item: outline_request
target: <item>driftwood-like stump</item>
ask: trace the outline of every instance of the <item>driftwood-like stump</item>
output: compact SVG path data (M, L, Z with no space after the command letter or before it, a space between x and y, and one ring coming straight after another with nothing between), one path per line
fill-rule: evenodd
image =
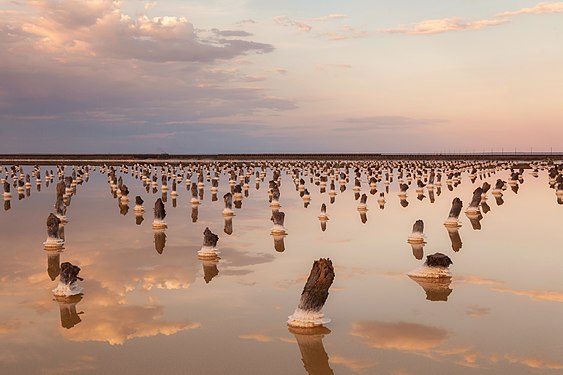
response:
M281 211L274 211L272 212L271 221L275 224L273 225L283 226L284 225L285 213Z
M208 227L206 227L206 228L203 234L204 234L203 246L208 247L215 248L219 239L218 235L212 233Z
M61 222L61 221L55 214L51 213L48 217L46 222L47 226L47 233L49 238L55 239L59 239L59 226Z
M413 234L419 233L422 234L424 230L424 223L423 221L419 219L413 224L412 233Z
M64 181L60 181L56 186L56 192L57 196L63 196L65 193L65 189L66 189Z
M333 282L335 275L331 260L329 259L321 258L313 264L311 271L302 293L298 308L307 312L320 312L328 297L329 293L329 289Z
M164 220L165 216L166 218L166 213L164 205L161 198L158 198L156 202L155 201L154 212L154 216L155 220Z
M65 216L66 212L66 207L64 203L64 200L62 195L58 195L57 198L54 208L57 215L57 216L61 217Z
M135 204L139 206L142 206L144 202L144 200L140 197L142 196L136 196L135 199Z
M491 186L488 182L484 182L482 186L482 194L485 194L490 190Z
M468 209L469 211L474 210L472 211L477 211L481 201L481 198L483 191L481 187L479 187L474 190L471 202L470 203Z
M450 258L446 255L438 252L439 253L431 254L433 255L428 255L426 260L425 265L429 267L438 267L447 268L453 263Z
M69 286L79 280L81 281L84 279L78 276L80 271L80 267L74 265L69 262L63 262L60 266L60 274L59 281L64 284Z
M455 198L454 198L452 202L452 206L449 213L448 218L454 219L458 219L462 209L463 205L462 201L457 197Z

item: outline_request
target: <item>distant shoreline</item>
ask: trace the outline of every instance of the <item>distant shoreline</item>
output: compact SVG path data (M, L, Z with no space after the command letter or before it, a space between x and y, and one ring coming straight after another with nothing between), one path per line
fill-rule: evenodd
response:
M93 163L91 164L132 162L155 163L159 164L166 163L177 163L185 161L235 161L258 160L422 160L479 160L514 161L563 160L563 153L531 153L511 154L507 153L461 154L408 154L362 153L295 153L275 154L270 154L147 154L0 154L0 163L7 163L16 162L20 164L74 163Z

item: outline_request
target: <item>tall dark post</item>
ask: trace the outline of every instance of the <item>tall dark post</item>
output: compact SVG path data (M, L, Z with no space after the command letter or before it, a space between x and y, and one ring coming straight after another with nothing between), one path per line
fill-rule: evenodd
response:
M452 205L447 219L444 224L445 226L450 227L459 227L460 225L459 220L459 216L461 212L463 205L462 201L457 197L455 197L452 202Z
M322 258L314 262L307 281L303 290L299 304L293 315L289 316L288 325L292 327L311 327L320 326L331 321L325 318L321 311L329 295L329 289L333 282L335 275L332 263L329 259Z

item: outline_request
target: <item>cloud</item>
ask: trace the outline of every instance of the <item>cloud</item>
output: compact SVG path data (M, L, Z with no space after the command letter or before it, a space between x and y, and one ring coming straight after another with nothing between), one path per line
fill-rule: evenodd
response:
M10 321L0 322L0 335L5 334L11 333L19 329L22 325L21 321L15 320L8 320Z
M76 311L84 309L85 313L81 317L79 324L79 329L60 329L61 334L70 341L97 341L106 342L112 345L120 345L131 339L154 336L160 334L168 336L186 330L201 328L201 323L187 321L167 322L162 320L164 313L164 307L156 304L136 305L126 303L120 295L101 285L96 280L85 281L84 286L88 292L84 299L76 304Z
M506 355L505 357L510 363L514 363L524 365L531 368L538 369L563 369L563 363L539 358L535 357L525 357L510 355Z
M332 130L337 132L352 131L370 131L388 129L403 129L412 128L430 125L434 123L441 122L440 120L436 120L416 119L403 116L369 116L365 117L355 117L338 120L337 122L347 124L344 126L338 126L333 128Z
M252 36L252 34L246 31L242 30L220 30L215 28L211 30L211 31L217 35L219 35L225 37L245 37Z
M335 69L351 69L352 67L353 66L349 64L345 64L341 63L342 64L316 64L315 67L318 70L323 71L327 71Z
M485 279L478 276L468 275L470 276L462 276L456 277L454 281L457 283L463 283L479 285L501 285L504 283L502 282L497 280L491 279Z
M303 32L307 32L311 31L312 27L310 25L300 21L293 20L286 16L277 16L273 17L274 22L280 25L288 27L294 27Z
M466 21L459 17L452 17L450 18L426 20L414 24L402 26L394 28L389 28L383 31L389 33L419 35L443 33L452 31L467 30L476 30L499 25L506 23L508 19L489 19L474 21Z
M366 32L358 30L348 25L344 25L339 29L335 31L330 31L324 32L319 34L320 36L332 41L338 41L350 39L357 39L366 37L370 34Z
M400 322L394 323L371 321L363 322L353 323L352 328L351 335L361 337L366 345L374 348L383 349L391 349L403 351L426 351L442 344L447 341L449 335L447 331L439 328L413 323Z
M252 19L246 19L239 21L235 24L240 25L249 25L256 24L256 21Z
M312 22L324 22L333 20L340 19L348 18L348 15L344 14L329 14L327 15L321 16L308 19L307 21Z
M524 296L535 300L555 302L563 302L563 292L551 291L529 290L517 290L506 288L497 287L491 289L498 292L507 293L519 296Z
M377 364L373 361L348 358L343 356L337 355L333 355L329 357L329 362L333 364L341 365L355 372L358 372L375 366Z
M515 11L509 11L496 14L499 17L509 17L522 14L546 14L559 13L563 12L563 2L543 2L545 3L540 3L532 7L527 8L523 8Z
M275 340L276 339L275 337L259 334L245 334L243 335L239 335L240 339L257 341L258 342L262 343L271 342Z
M107 0L97 0L83 1L73 0L62 3L43 0L37 0L30 3L39 10L39 16L22 22L21 27L37 48L50 53L66 54L82 54L92 56L102 56L120 59L134 59L157 62L183 61L198 62L207 62L219 59L228 59L250 52L266 53L273 50L272 45L247 41L216 38L212 39L203 39L194 28L193 24L184 17L173 17L169 16L151 17L141 13L136 20L121 11L120 2Z
M480 317L489 314L491 309L486 307L482 307L473 305L474 306L468 306L465 312L467 316L476 317Z
M196 127L165 129L163 124L188 124L210 122L222 124L238 116L247 116L297 108L291 100L274 96L258 85L264 78L259 75L245 73L252 68L251 55L274 51L273 45L249 40L250 33L244 30L199 30L185 17L150 17L142 13L134 18L124 13L120 2L103 0L58 2L39 0L25 5L27 11L0 15L0 45L6 56L0 60L0 125L3 132L1 141L3 148L28 135L27 142L8 152L25 152L25 148L39 146L49 138L53 149L69 152L74 140L80 140L84 152L90 143L93 153L102 145L114 148L118 144L132 146L129 137L144 136L156 140L156 134L194 134ZM151 148L151 141L142 144ZM86 140L85 134L95 136ZM240 126L233 131L242 132Z

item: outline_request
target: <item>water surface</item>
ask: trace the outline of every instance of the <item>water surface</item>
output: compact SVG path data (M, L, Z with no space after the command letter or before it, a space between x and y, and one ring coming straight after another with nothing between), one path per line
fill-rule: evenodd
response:
M358 212L351 181L332 201L304 176L312 199L306 209L289 175L282 173L280 208L286 215L283 253L274 249L267 192L271 169L257 190L253 175L247 195L232 220L232 234L226 234L222 195L230 190L226 173L221 175L218 199L214 201L207 181L202 203L194 209L184 181L178 184L178 199L166 195L167 227L163 252L157 251L152 223L152 208L161 191L147 193L140 180L118 171L131 191L127 213L113 196L106 176L97 167L83 184L78 185L67 212L69 222L64 226L65 248L61 253L45 251L46 219L53 208L57 178L47 187L43 181L39 192L34 181L28 195L20 199L14 188L10 202L0 214L1 251L0 276L0 361L3 374L134 374L145 373L192 374L518 374L563 372L563 284L561 236L563 205L559 205L544 169L536 179L526 169L517 194L507 188L500 206L490 192L477 226L462 213L458 239L443 226L454 197L460 197L466 208L476 187L487 181L493 185L497 178L509 179L507 169L472 181L464 171L461 183L450 192L445 183L431 201L428 190L420 201L411 184L406 208L400 204L396 179L390 184L383 210L375 201L386 186L380 181L373 196L363 175L362 192L368 194L368 210L365 218ZM323 313L332 320L325 330L305 334L287 329L286 320L295 308L314 259L331 258L337 274ZM413 250L406 240L417 218L425 222L424 256L438 251L447 254L453 260L451 285L418 284L405 274L421 265L420 250ZM57 285L56 264L67 261L80 266L84 294L69 300L54 299L51 290ZM197 258L206 226L219 235L220 261L204 261ZM135 194L145 199L144 220L138 225L133 209ZM323 202L330 218L323 232L318 217Z

